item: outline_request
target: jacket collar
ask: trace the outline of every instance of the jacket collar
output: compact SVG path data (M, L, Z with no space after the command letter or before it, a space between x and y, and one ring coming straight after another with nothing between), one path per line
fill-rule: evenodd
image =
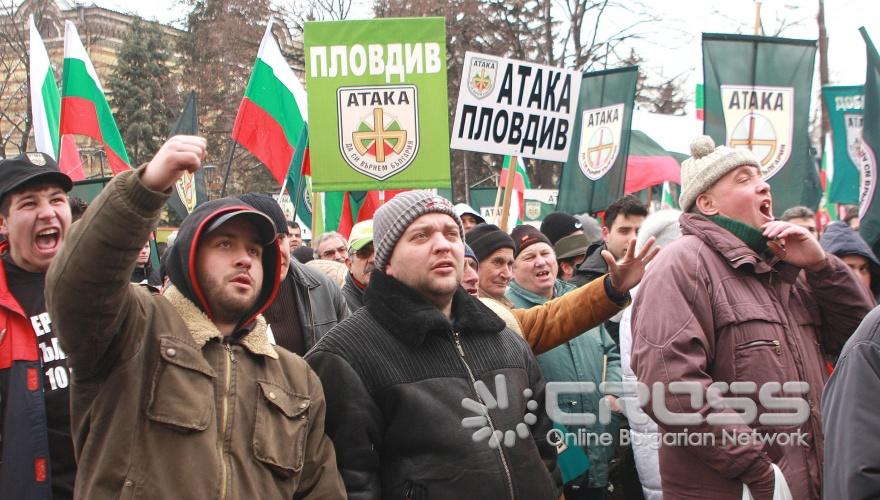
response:
M6 276L6 266L2 259L2 255L9 251L9 244L7 240L0 242L0 307L3 307L23 317L27 317L18 301L13 295L11 291L8 287L8 282Z
M532 292L524 288L515 281L512 280L508 285L510 294L517 296L521 301L525 301L531 307L543 304L552 299ZM554 285L554 291L553 298L559 297L576 288L576 286L557 279Z
M452 306L454 326L439 309L415 290L396 279L379 270L374 270L364 294L364 305L377 322L403 343L413 347L421 346L428 334L446 336L454 328L466 335L478 335L497 334L505 328L505 323L486 306L459 287L454 296Z
M578 267L578 271L598 273L603 274L608 271L608 266L601 254L602 251L606 249L605 241L600 241L590 245L587 250L585 259Z
M290 264L288 275L299 284L308 288L313 289L321 285L321 283L303 271L302 264L292 257Z
M684 213L680 219L680 224L683 235L693 235L721 254L732 268L739 269L745 266L749 266L755 274L764 274L775 272L785 281L793 284L800 272L800 268L782 261L771 265L759 257L757 253L731 232L701 215L690 213Z
M223 336L205 313L173 286L169 286L162 295L175 309L186 324L195 343L201 349L209 341L215 338L222 340ZM267 332L267 323L261 314L256 319L251 329L240 338L240 344L253 354L266 356L275 359L279 357L273 346L269 342Z

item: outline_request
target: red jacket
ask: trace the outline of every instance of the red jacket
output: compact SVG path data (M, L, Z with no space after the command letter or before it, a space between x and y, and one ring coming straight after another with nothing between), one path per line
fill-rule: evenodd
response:
M26 500L51 498L51 485L46 410L36 335L27 316L8 288L4 261L0 258L0 402L0 416L3 420L0 424L0 491L6 497ZM0 256L8 251L8 241L0 243Z
M836 354L871 308L871 298L843 262L829 253L827 268L812 274L783 262L771 268L737 237L713 222L694 214L683 214L680 220L683 236L659 253L649 269L634 303L632 367L640 381L651 386L654 382L697 381L705 388L714 382L755 382L759 390L766 382L806 381L810 388L804 397L810 415L801 425L765 426L759 423L718 425L699 424L686 426L689 435L709 433L715 437L715 446L661 445L660 468L664 500L687 499L740 500L743 483L749 484L753 492L773 487L772 461L782 469L794 499L821 499L823 437L820 422L820 397L828 376L825 367L824 352ZM763 433L792 435L800 432L806 443L740 443L724 438L723 431L749 435L753 429ZM665 393L665 404L670 411L682 413L699 411L703 416L722 412L707 404L704 392L701 410L693 410L688 395ZM661 433L681 433L685 426L665 425L648 404L647 412L658 421ZM768 411L758 401L757 393L746 396L757 404L758 416ZM789 408L775 412L793 413Z

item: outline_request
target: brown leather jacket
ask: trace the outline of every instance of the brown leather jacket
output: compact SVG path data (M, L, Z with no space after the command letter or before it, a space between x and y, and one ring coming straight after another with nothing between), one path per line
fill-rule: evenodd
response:
M820 397L826 381L825 354L836 354L870 309L871 299L844 263L829 253L826 268L812 274L783 262L771 267L734 235L700 215L684 214L680 220L683 237L660 252L648 271L633 305L633 351L631 364L640 382L650 385L656 382L697 381L705 388L714 382L755 382L759 390L766 382L806 381L810 386L805 398L809 415L802 425L726 424L669 425L658 419L651 403L645 406L664 434L686 432L690 435L714 436L715 445L694 446L682 441L660 447L660 468L664 499L687 499L740 500L745 482L758 499L774 486L770 461L780 466L795 499L819 499L821 495L823 440L820 422ZM665 392L666 408L673 412L732 413L733 409L719 410L702 400L693 410L688 395ZM746 444L728 438L735 432L747 435L753 430L771 435L801 436L788 442L753 441ZM767 411L754 393L745 396L756 402L759 416ZM779 413L793 413L793 409L775 410Z
M169 288L162 297L127 282L138 252L168 195L147 190L134 170L116 176L93 203L83 219L75 224L49 271L46 285L47 303L74 376L71 387L71 421L78 468L75 498L214 499L276 498L345 499L332 444L324 433L325 401L320 381L302 358L268 343L265 320L260 316L226 340L183 289ZM177 242L189 256L188 241L195 242L209 214L204 216L193 234L185 235L186 221ZM275 292L260 296L270 301ZM255 315L266 306L259 303ZM265 276L280 275L267 270Z

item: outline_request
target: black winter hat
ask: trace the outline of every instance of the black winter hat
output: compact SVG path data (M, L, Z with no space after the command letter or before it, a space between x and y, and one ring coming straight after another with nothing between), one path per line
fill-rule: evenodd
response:
M571 235L574 231L582 230L583 226L580 220L570 214L562 212L555 212L546 216L542 222L539 230L549 239L551 246L556 244L561 238Z
M506 248L515 249L514 243L510 236L502 231L497 225L484 223L478 225L471 229L466 235L466 242L471 248L476 256L478 261L482 262L499 249Z
M548 244L552 249L552 244L545 234L540 231L536 228L530 225L521 225L514 228L511 235L515 245L514 252L514 257L516 257L524 250L531 245L542 242Z
M42 153L28 153L0 161L0 200L9 193L29 182L41 180L58 184L65 192L69 192L73 186L72 180L65 174L59 171L57 164L50 156Z
M266 215L271 219L275 226L277 233L286 236L290 235L287 223L287 219L283 211L278 203L272 196L258 193L244 193L237 198Z

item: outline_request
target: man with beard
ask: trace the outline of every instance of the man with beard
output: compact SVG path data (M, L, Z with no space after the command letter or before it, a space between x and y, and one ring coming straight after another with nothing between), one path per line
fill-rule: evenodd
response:
M51 157L37 153L0 161L0 232L5 238L0 247L0 400L0 497L26 500L72 498L76 468L70 431L69 374L66 356L58 345L56 328L46 310L44 291L46 271L64 240L71 222L71 212L66 193L73 187L70 178L60 172Z
M168 140L145 167L119 174L107 185L75 228L47 274L46 301L72 369L71 417L78 468L76 498L340 498L344 496L332 445L324 433L325 404L320 382L302 358L270 343L262 313L279 290L282 251L271 219L237 199L226 198L203 203L186 218L165 262L171 284L160 296L127 282L139 251L158 218L174 184L184 171L196 171L206 155L206 139L192 136L175 136Z

